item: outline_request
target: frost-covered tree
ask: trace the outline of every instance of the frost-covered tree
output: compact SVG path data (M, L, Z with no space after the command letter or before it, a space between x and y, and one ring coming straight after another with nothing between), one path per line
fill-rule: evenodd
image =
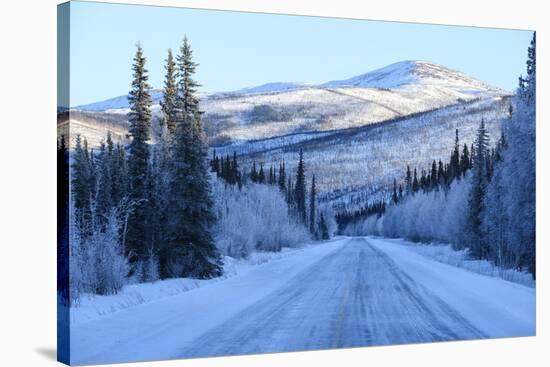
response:
M116 210L113 209L108 215L105 231L95 230L94 233L87 246L92 253L91 259L94 273L91 286L95 294L116 294L125 284L129 270L129 266L119 239L119 225Z
M304 224L297 222L289 212L284 194L275 186L252 183L245 185L240 189L233 185L225 185L221 179L215 179L213 185L216 215L218 219L215 228L216 245L222 254L237 258L248 257L253 251L279 251L284 247L295 247L301 245L310 238L308 230Z
M147 248L145 243L147 228L148 210L146 198L147 197L146 186L148 176L150 153L148 144L151 125L151 104L150 87L148 83L148 75L145 66L146 61L141 46L138 44L132 68L133 72L132 87L128 97L130 108L128 116L130 124L129 133L131 140L129 147L128 170L130 197L135 203L135 207L130 217L126 242L128 250L136 260L146 255Z
M120 228L117 209L113 208L107 216L106 224L101 227L96 225L92 228L90 236L84 238L81 234L79 226L74 220L71 225L71 253L70 257L71 287L71 295L74 302L78 301L82 293L106 295L118 293L127 282L130 268L120 240Z
M502 175L503 173L500 163L496 168L491 181L488 186L484 199L484 203L482 215L482 232L484 236L484 241L488 244L491 255L496 265L503 266L508 266L513 265L514 261L509 250L509 245L507 237L507 229L510 224L508 222L507 209L503 201L506 189L503 185Z
M496 250L500 251L501 261L507 262L516 268L529 270L534 278L536 273L536 254L535 250L536 230L536 179L535 166L536 144L536 38L535 32L528 50L527 75L520 78L511 120L505 126L502 147L498 152L499 160L495 164L493 177L488 186L485 215L483 224L486 231L487 240Z

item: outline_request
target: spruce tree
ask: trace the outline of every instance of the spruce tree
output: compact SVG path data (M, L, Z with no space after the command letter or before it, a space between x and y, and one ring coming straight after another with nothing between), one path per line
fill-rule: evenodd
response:
M536 97L536 32L533 32L533 37L530 44L528 48L528 58L526 63L527 67L527 73L526 77L520 77L519 80L518 96L528 105L534 105Z
M412 177L410 167L411 166L407 165L406 175L405 182L405 191L407 195L410 195L412 192Z
M414 170L414 175L412 185L412 192L415 193L419 190L419 184L417 172L416 166Z
M263 163L261 163L260 166L260 168L257 179L258 183L263 184L265 183L265 173L263 167Z
M438 178L436 161L434 160L433 160L431 169L430 180L430 184L432 189L436 188L438 184Z
M177 98L177 83L176 79L177 75L177 66L173 57L172 50L169 48L165 68L166 72L165 76L163 94L163 98L161 105L163 116L161 120L166 126L172 138L173 138L176 129L175 118L175 106Z
M258 173L256 167L256 163L254 160L253 163L251 173L251 178L252 182L257 183L258 181Z
M172 174L170 186L171 191L168 205L170 216L167 222L167 237L168 249L164 263L164 276L189 277L204 279L222 275L222 267L221 258L215 246L212 233L212 229L216 219L213 209L214 204L212 197L208 168L206 139L201 127L200 119L201 115L196 94L196 88L200 85L192 79L197 65L193 62L191 47L185 37L178 60L180 71L178 98L176 105L176 133L172 161Z
M221 156L219 167L219 177L225 180L226 173L225 168L225 161L223 156Z
M78 242L78 235L74 233L74 225L73 228L73 233L71 233L70 195L69 190L70 181L69 166L70 157L64 134L58 139L57 150L57 285L58 293L64 306L69 306L71 302L71 285L74 287L74 278L71 284L70 273L70 261L71 257L70 247L76 245L71 243L71 235L76 237ZM77 295L72 294L73 298Z
M72 173L71 190L72 188L73 203L75 210L75 220L83 237L84 237L90 234L88 226L91 224L91 201L92 197L91 184L91 177L89 157L87 150L87 144L83 143L81 136L79 134L76 136L75 147L73 157L73 161L71 169Z
M394 204L397 204L399 200L397 189L397 183L395 178L393 181L393 188L392 199Z
M92 149L88 149L88 142L85 137L83 141L84 152L86 157L85 160L88 166L87 168L88 172L88 183L90 191L90 195L91 199L95 198L97 186L96 188L97 181L95 155Z
M456 129L455 134L455 142L453 151L451 155L451 158L449 166L450 167L449 172L449 180L451 181L456 178L460 178L460 153L459 149L460 145L459 138L459 131L460 130Z
M227 183L231 184L235 183L233 181L232 172L231 161L229 155L226 155L225 161L222 171L223 171L223 175L222 175L224 179Z
M114 205L118 205L124 197L128 196L128 170L126 158L125 148L121 143L117 143L114 149L111 172L112 174L112 183L111 194Z
M286 191L286 181L285 164L283 160L282 163L280 165L279 171L278 184L281 191L284 192Z
M296 209L300 218L302 223L306 224L306 193L305 170L305 165L303 157L303 152L300 148L299 161L296 174L296 181L294 191L294 197L296 204Z
M211 231L215 221L210 185L206 160L206 151L205 146L197 144L200 136L193 115L189 114L184 115L182 110L182 119L176 118L177 125L172 167L171 191L168 205L170 216L167 223L167 232L168 252L163 260L164 267L163 271L165 277L191 277L204 279L219 276L222 272L220 257L215 247Z
M470 167L470 154L468 148L466 144L464 144L462 153L460 161L460 167L461 175L465 175L467 171Z
M269 185L273 185L274 183L273 168L274 167L270 166L269 173L269 177L268 181Z
M312 179L310 194L310 224L309 228L311 233L315 234L316 227L315 229L316 219L316 193L315 174L314 176L313 174Z
M128 115L130 124L129 133L132 139L129 146L128 171L130 191L130 198L134 204L133 210L129 218L126 247L133 260L142 259L146 254L145 240L147 229L147 218L146 185L149 169L150 152L148 143L151 124L151 99L147 71L145 67L146 60L139 44L134 59L132 88L129 94L130 111Z
M438 174L437 172L438 179L438 183L441 187L442 186L444 185L446 180L445 177L445 172L443 164L441 160L439 160L438 165Z
M320 235L321 239L326 240L330 238L327 224L325 220L324 213L321 212L320 217L320 221L319 225Z
M103 229L107 222L107 220L113 206L112 193L112 174L111 170L112 164L112 153L110 153L110 149L108 149L103 141L101 144L98 162L98 177L97 190L95 204L95 209L96 223Z
M472 171L473 172L468 204L468 232L471 252L473 257L477 259L484 259L488 257L487 248L484 242L481 227L484 196L486 191L487 179L486 171L487 167L486 162L489 152L488 148L489 144L489 139L483 118L477 133L475 144L475 149L473 152L474 159Z
M216 150L213 150L213 153L212 158L210 162L211 170L211 172L213 172L217 173L217 167L216 162L217 158L216 154Z
M233 153L233 158L231 168L231 174L235 185L236 183L240 188L242 184L241 178L241 174L239 168L239 166L237 160L237 155L235 151Z
M177 56L179 80L178 91L182 109L184 113L189 113L193 115L195 122L200 128L201 124L200 119L201 112L199 109L199 100L196 94L200 84L193 79L198 64L193 61L193 52L186 35L180 48L180 55Z
M147 187L148 219L148 232L147 255L141 264L142 270L142 276L144 281L151 281L157 279L159 275L160 255L166 252L166 224L170 214L167 209L170 192L169 186L170 182L171 156L174 139L174 135L170 133L166 124L160 126L160 132L156 143L152 148L152 155L148 177Z
M426 171L424 170L421 171L420 185L419 185L421 189L425 191L427 188L427 182Z
M294 206L294 198L293 191L292 178L290 173L287 180L286 194L287 202L289 206L289 207L293 208Z

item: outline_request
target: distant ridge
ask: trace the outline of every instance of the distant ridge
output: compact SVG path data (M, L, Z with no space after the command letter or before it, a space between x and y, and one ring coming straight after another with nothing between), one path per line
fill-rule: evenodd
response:
M426 61L414 60L405 60L348 79L331 81L317 85L297 82L274 82L252 87L227 92L203 94L204 98L228 95L257 95L273 93L285 93L303 89L364 88L393 89L404 87L408 85L432 85L446 87L461 91L472 93L487 92L501 94L511 94L501 89L488 85L459 71L450 69L444 66ZM74 107L75 109L98 112L128 108L128 97L124 95L97 102ZM162 99L162 90L152 90L153 105L158 105Z

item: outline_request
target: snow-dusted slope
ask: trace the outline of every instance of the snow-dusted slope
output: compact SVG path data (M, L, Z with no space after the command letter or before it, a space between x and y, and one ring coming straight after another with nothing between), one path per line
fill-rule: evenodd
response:
M303 149L306 162L307 177L316 174L316 182L320 200L329 202L335 207L341 209L353 209L389 194L394 179L402 182L407 165L417 169L420 175L422 169L428 169L433 159L445 162L449 159L455 136L455 130L459 129L460 143L470 146L474 140L477 129L483 117L490 134L490 143L494 145L500 134L501 123L508 119L509 98L495 97L459 104L422 113L397 118L383 123L333 131L292 134L286 136L239 143L213 148L218 155L231 155L234 150L240 155L241 166L248 170L254 161L268 169L271 166L278 167L280 162L284 160L289 171L294 172L298 162L299 150Z
M459 71L450 69L443 66L425 61L420 61L412 60L395 63L387 66L349 79L329 82L322 85L324 87L334 88L345 87L378 88L383 88L392 89L402 87L406 85L438 85L450 89L454 89L465 92L494 92L498 93L503 91L472 78Z
M233 93L240 94L251 94L270 93L274 93L293 90L300 89L309 87L306 83L286 82L274 82L272 83L268 83L258 86L248 88L244 88L239 90Z
M445 67L424 61L402 61L383 68L342 81L333 81L318 85L310 85L302 83L271 83L232 92L208 94L201 95L201 108L205 111L204 123L213 145L221 145L226 143L269 138L299 132L314 132L362 126L394 118L476 99L507 95L507 92L485 84L462 73ZM126 95L79 107L77 109L99 113L126 113L128 106ZM153 91L154 112L159 113L160 91Z

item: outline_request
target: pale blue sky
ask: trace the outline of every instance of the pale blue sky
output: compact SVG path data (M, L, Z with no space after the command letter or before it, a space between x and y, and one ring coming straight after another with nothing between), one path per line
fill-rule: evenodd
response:
M249 13L131 5L71 2L71 105L76 106L126 94L131 84L131 65L136 43L140 42L145 51L151 86L161 88L164 72L164 62L168 48L177 51L184 35L188 35L199 65L196 76L206 92L227 91L278 81L295 81L317 83L354 76L402 60L426 60L460 70L487 83L510 90L515 88L518 76L524 72L526 52L532 33L527 31L433 25Z

